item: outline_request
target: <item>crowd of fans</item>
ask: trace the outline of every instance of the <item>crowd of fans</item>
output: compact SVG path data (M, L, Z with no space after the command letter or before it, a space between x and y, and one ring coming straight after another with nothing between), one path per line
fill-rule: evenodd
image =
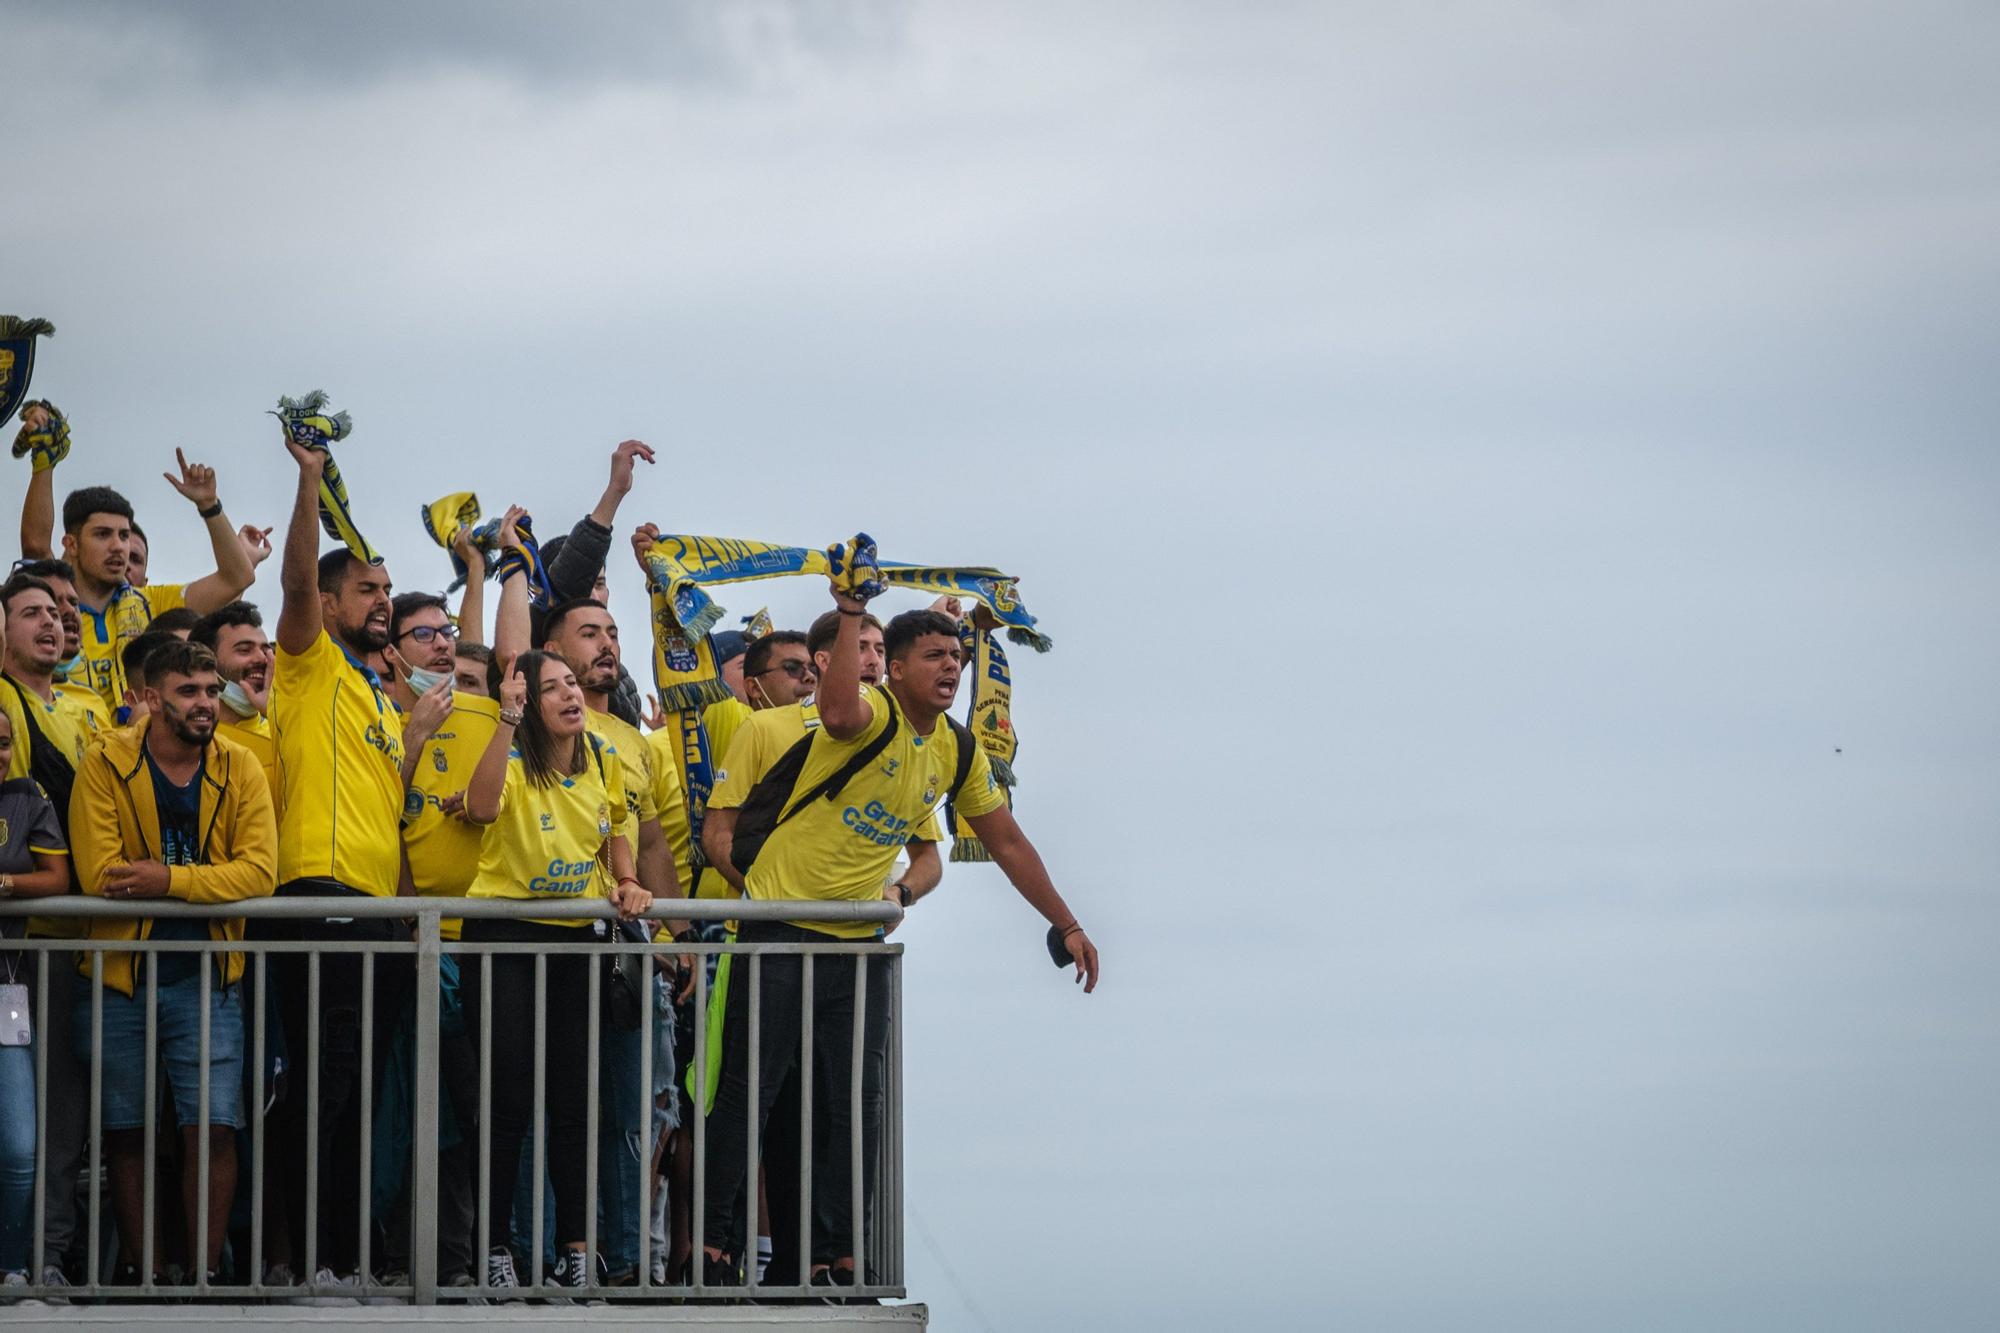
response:
M802 956L764 956L753 1109L745 970L685 950L729 933L677 919L662 900L706 898L885 900L907 910L940 883L950 800L1092 988L1098 956L1018 827L984 754L947 716L964 670L955 600L881 620L849 589L807 628L711 637L730 695L701 715L717 779L704 809L690 809L683 734L632 682L605 589L617 510L652 451L634 440L613 451L610 482L594 510L539 550L535 570L491 556L528 547L524 511L508 509L490 552L464 527L448 538L469 576L459 597L396 590L387 567L323 545L319 498L328 455L287 436L297 496L282 538L226 514L212 468L183 459L167 479L206 525L209 552L162 552L161 569L206 568L188 583L155 581L149 543L126 496L98 484L67 493L56 529L55 475L68 449L43 403L22 409L34 467L22 514L22 558L0 590L5 642L0 698L0 898L91 894L133 904L119 917L0 917L6 934L93 940L75 951L0 951L0 993L32 1011L18 1033L0 1032L0 1282L57 1293L84 1273L87 1163L100 1154L109 1197L113 1284L265 1284L310 1300L348 1300L407 1282L410 1025L416 974L409 954L361 952L410 935L404 919L343 914L343 900L419 895L540 903L602 900L601 917L476 916L444 923L446 941L531 946L520 952L447 953L438 1070L448 1121L435 1182L439 1281L503 1299L538 1255L560 1289L633 1284L647 1226L654 1282L855 1284L850 1182L852 966L812 968L814 1034L801 1031ZM585 952L547 947L625 931L655 940L640 992L658 1019L637 1029L599 1025L596 1254L586 1253L591 980ZM323 914L253 920L252 938L314 941L320 952L270 951L261 988L242 951L119 952L104 941L246 938L243 918L144 916L145 898L224 905L271 895L323 904ZM863 1004L864 1179L871 1183L891 1011L877 953ZM871 923L745 921L732 937L746 943L879 939ZM262 1272L250 1272L250 1124L264 1118ZM160 1127L152 1271L143 1273L148 1115ZM692 1072L696 988L709 987L712 1059ZM252 1007L265 1015L264 1104L250 1097ZM812 1197L797 1198L801 1106L812 1115ZM694 1172L705 1175L704 1235L689 1234ZM754 1110L765 1169L752 1180L744 1140ZM641 1090L641 1030L654 1033L653 1087ZM90 1141L93 1060L101 1072L100 1141ZM537 1028L547 1053L540 1107L532 1065ZM277 597L250 601L276 554ZM545 1177L531 1173L537 1117L545 1134ZM361 1170L372 1156L371 1216L362 1217ZM482 1135L489 1223L478 1234ZM91 974L102 969L102 1022L93 1023ZM691 1149L696 1115L708 1115L703 1161ZM796 1253L801 1209L810 1211L810 1253ZM652 1218L640 1206L645 1172L656 1173ZM44 1265L29 1271L39 1221ZM30 1006L40 967L48 1004Z

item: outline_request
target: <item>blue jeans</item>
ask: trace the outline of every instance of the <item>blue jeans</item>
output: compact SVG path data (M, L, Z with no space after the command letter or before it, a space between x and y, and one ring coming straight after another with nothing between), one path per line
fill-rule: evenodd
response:
M103 998L103 1126L104 1130L139 1129L145 1124L145 1035L147 986L141 979L132 998L106 988ZM200 1058L201 975L159 986L156 1027L156 1052L164 1069L179 1123L197 1126L202 1073ZM209 987L210 1045L207 1073L211 1125L242 1129L243 1028L240 986L219 987L211 976ZM88 989L78 1001L74 1040L79 1058L89 1063L91 1034Z
M32 1046L0 1047L0 1273L26 1271L32 1245L36 1127L35 1108L34 1051Z

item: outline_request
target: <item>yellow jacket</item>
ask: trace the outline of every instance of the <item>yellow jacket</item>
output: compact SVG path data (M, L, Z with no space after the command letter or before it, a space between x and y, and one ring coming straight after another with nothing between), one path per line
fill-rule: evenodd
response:
M277 827L267 780L253 753L219 732L208 744L200 802L202 864L169 867L168 897L196 904L224 903L271 895L276 885ZM152 719L100 735L78 771L71 799L70 824L73 863L84 894L98 895L108 867L159 857L161 842L157 802L142 745ZM152 919L90 919L89 939L126 940L151 937ZM129 952L105 952L105 985L129 996L134 988L134 955ZM210 921L210 938L239 942L244 935L242 918ZM241 979L243 954L226 954L225 985ZM88 976L92 954L83 953L82 971Z

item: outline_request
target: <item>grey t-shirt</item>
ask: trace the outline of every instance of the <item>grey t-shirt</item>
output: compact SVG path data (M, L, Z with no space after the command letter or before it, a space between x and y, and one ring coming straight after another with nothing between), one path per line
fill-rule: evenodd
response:
M0 874L24 874L36 869L35 855L36 851L66 853L66 842L53 805L32 778L22 777L0 783ZM18 939L25 933L26 919L21 917L0 917L0 935Z

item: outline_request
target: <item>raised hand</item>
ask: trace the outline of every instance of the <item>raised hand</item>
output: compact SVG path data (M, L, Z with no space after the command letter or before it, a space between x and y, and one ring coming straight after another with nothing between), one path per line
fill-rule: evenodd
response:
M164 477L175 490L201 510L212 508L217 502L216 476L213 468L199 463L189 464L180 448L176 448L176 459L181 472L178 479L171 473L162 473Z

